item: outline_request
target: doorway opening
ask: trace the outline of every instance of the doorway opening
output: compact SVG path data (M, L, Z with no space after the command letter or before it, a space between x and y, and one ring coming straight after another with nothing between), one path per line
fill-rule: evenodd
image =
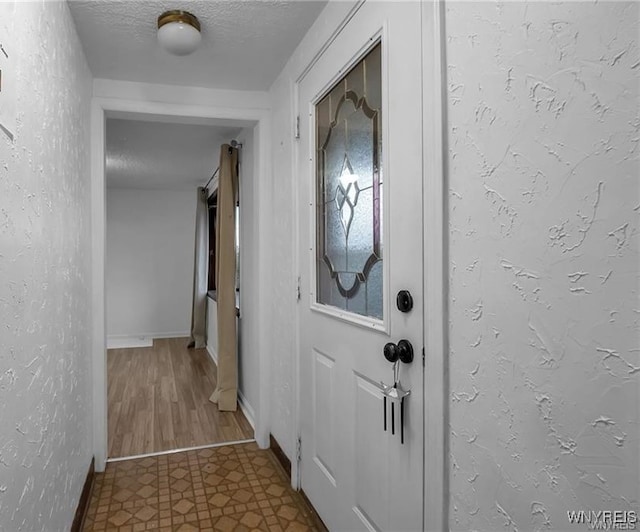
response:
M213 170L217 164L221 145L236 137L244 140L251 136L252 127L244 128L231 122L223 125L198 125L151 121L129 118L108 118L106 122L106 269L108 436L108 458L115 459L253 439L253 417L245 400L236 412L222 412L209 399L217 383L216 285L210 286L206 303L206 329L209 333L204 347L188 349L192 306L197 189L207 182L210 209L209 234L215 235L215 207L217 195L217 175ZM244 171L245 162L251 163L253 143L248 139L238 165L243 167L242 189L246 189L253 175L251 167ZM236 221L235 262L240 265L240 228L245 226L239 216ZM240 268L236 272L237 311L240 303ZM215 260L208 260L208 280L214 279ZM209 253L215 259L215 247L210 246ZM239 349L238 359L247 365Z
M97 471L103 470L107 460L257 439L259 447L268 447L261 435L264 415L262 369L265 363L257 349L260 331L256 271L259 254L259 219L247 216L260 211L254 201L261 196L258 175L263 172L259 152L265 139L259 134L267 115L259 111L221 110L184 106L96 99L93 116L93 170L94 302L94 382L95 448ZM239 408L237 412L219 412L217 406L208 400L216 385L215 344L211 323L215 313L215 293L207 297L209 341L204 349L187 349L192 295L197 186L203 187L217 167L221 145L237 138L245 147L239 158L241 197L247 208L239 223L240 282L245 289L239 293L238 305L253 301L254 309L247 309L238 323L239 347ZM201 160L188 153L164 149L171 138L182 137L183 151L194 147L204 132L201 142L209 155Z

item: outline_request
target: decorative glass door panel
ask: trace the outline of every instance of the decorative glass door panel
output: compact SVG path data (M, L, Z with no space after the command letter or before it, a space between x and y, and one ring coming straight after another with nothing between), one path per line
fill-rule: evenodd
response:
M361 315L379 319L383 318L383 262L381 139L381 45L378 44L338 82L316 105L316 149L317 157L316 184L317 188L316 201L317 252L316 265L317 302Z

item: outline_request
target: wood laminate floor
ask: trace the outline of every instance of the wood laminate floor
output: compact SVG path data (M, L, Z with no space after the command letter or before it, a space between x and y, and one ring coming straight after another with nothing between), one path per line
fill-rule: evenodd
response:
M186 349L188 339L184 338L155 339L152 347L124 349L113 349L108 351L108 457L112 458L136 455L253 438L253 430L240 409L236 412L219 412L217 406L208 400L216 385L216 368L205 349Z

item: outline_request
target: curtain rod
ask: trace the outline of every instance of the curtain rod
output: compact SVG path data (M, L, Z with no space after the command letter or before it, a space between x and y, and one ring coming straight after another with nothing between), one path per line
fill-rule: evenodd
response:
M238 142L234 139L230 141L230 144L231 148L236 148L238 149L242 148L243 144ZM218 173L219 171L219 166L214 172L210 179L207 182L204 187L206 190L208 186Z

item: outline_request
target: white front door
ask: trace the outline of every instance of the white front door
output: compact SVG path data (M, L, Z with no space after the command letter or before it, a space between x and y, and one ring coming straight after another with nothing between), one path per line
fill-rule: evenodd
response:
M423 526L423 444L424 440L423 389L423 275L421 11L419 2L365 2L298 84L300 113L299 190L300 280L302 297L299 305L301 390L300 395L302 453L300 484L330 530L421 530ZM393 365L383 354L385 344L397 344L406 339L414 348L413 363L399 363L399 386L411 392L402 406L388 398L385 412L381 383L394 385ZM396 297L404 289L413 297L413 308L406 313L398 309Z

